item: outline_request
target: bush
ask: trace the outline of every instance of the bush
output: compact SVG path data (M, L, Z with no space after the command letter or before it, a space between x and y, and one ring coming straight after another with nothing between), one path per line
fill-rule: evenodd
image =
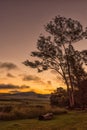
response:
M64 107L69 106L69 101L67 93L67 91L61 87L59 87L58 89L57 87L57 91L56 89L52 94L51 92L50 101L51 106L55 106Z

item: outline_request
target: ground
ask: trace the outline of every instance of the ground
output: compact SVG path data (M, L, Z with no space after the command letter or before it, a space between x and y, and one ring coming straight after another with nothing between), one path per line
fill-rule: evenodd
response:
M54 116L54 118L52 120L48 121L40 121L36 118L37 119L26 119L22 120L8 121L0 121L0 130L87 130L87 112L79 112L73 111L75 112L70 112L67 114L60 115Z

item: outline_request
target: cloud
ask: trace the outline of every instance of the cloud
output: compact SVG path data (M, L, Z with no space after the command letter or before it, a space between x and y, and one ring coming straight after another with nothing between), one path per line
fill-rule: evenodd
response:
M19 87L19 86L8 84L0 84L0 89L18 89Z
M50 88L48 89L43 89L46 91L53 92L55 90Z
M15 76L10 73L6 73L8 74L6 76L10 78L15 78Z
M51 73L53 74L57 74L59 73L54 70L51 70Z
M0 62L0 69L4 69L11 70L18 69L17 65L13 64L15 63L7 62Z
M23 85L19 87L21 88L19 89L25 89L30 88L30 86L24 85Z
M23 78L24 81L40 81L41 79L39 77L31 75L25 75Z
M15 94L15 93L19 93L21 92L17 90L13 90L9 92Z
M21 80L26 81L31 81L35 83L42 84L40 85L45 85L47 84L43 81L42 80L40 77L32 75L23 75L23 79Z
M30 88L30 86L23 85L21 86L9 84L0 84L0 89L4 90L9 89L20 89L18 90L23 89Z
M51 81L47 81L48 85L52 85Z

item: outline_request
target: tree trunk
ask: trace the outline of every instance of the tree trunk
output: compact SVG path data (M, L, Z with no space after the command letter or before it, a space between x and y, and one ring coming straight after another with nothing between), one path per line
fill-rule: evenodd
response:
M74 93L72 91L71 93L71 106L69 107L74 108L75 106L74 97Z
M67 55L66 49L64 45L63 43L63 47L66 55L67 60L68 74L71 88L71 89L72 90L68 89L69 87L67 82L67 90L68 90L69 98L70 108L73 108L75 104L74 101L74 97L73 86L72 82L70 69L69 60L68 53ZM71 44L71 43L70 42L70 44ZM67 80L66 79L66 81L67 81Z
M71 100L72 104L71 102L71 108L74 108L75 107L75 103L74 99L75 101L74 97L74 93L72 81L71 76L70 78L71 90Z
M69 86L67 89L69 101L69 108L72 108L70 109L74 108L75 103L74 100L74 94L71 90L70 92Z

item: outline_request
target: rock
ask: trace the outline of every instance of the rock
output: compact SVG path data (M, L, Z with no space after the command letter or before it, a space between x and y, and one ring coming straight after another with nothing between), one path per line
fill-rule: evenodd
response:
M39 116L39 120L49 120L53 119L53 113L47 113L43 115L41 115Z

